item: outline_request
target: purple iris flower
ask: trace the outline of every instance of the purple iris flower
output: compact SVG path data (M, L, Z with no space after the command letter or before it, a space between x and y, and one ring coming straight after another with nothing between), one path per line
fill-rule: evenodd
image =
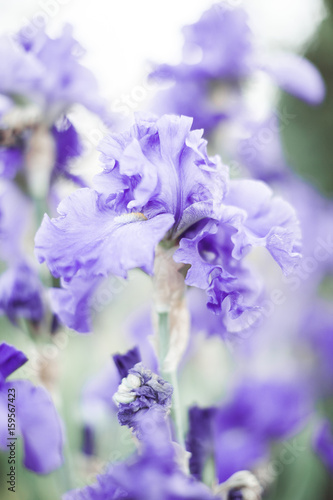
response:
M97 483L80 490L73 490L64 495L63 500L115 500L121 498L131 500L184 500L213 500L213 496L207 487L184 473L177 463L175 450L169 436L167 427L162 415L156 410L150 413L149 425L143 426L144 432L140 454L130 457L125 463L112 464L105 474L97 477Z
M109 135L101 144L104 171L94 178L95 189L80 189L62 201L58 208L59 217L51 220L46 214L36 237L36 254L40 262L45 262L54 276L62 278L68 293L77 286L76 278L80 276L83 294L84 280L88 289L95 280L111 274L126 277L128 270L137 267L152 275L155 247L161 241L170 246L180 244L174 260L192 265L186 279L187 284L206 289L209 296L209 306L216 312L221 312L222 303L227 296L231 301L230 309L238 315L253 305L254 297L258 295L258 286L241 262L253 246L265 246L284 271L288 273L299 259L300 234L295 214L290 205L277 198L272 198L272 191L262 183L251 181L229 181L228 170L217 157L209 158L206 152L206 141L202 139L202 131L191 130L192 118L166 115L159 119L150 116L139 119L129 132Z
M318 104L324 99L325 87L319 72L310 62L299 56L287 53L271 54L267 56L258 53L253 34L249 26L248 16L244 8L231 8L224 2L214 5L202 15L198 22L183 28L184 37L183 58L181 63L174 66L163 64L157 67L150 76L160 81L171 81L174 85L156 98L156 109L162 113L169 112L193 116L195 127L204 128L207 134L213 131L218 122L235 117L245 107L241 90L242 82L260 71L265 73L282 89L311 104Z
M21 436L23 440L24 456L24 466L33 471L40 474L46 474L61 466L63 459L62 451L63 443L62 424L50 397L44 388L33 386L29 380L7 380L7 378L27 361L26 356L14 347L3 342L0 347L0 447L4 450L8 450L7 446L10 441L8 433L7 415L9 410L8 405L8 394L14 395L15 417L15 436Z
M157 408L161 414L163 413L167 416L171 407L173 389L170 383L166 382L163 378L155 374L150 370L145 368L141 362L136 364L128 370L127 376L123 378L121 383L114 397L114 400L118 406L118 419L121 425L126 425L133 430L140 438L142 433L141 426L143 415Z
M208 297L208 308L218 314L225 313L227 318L234 319L246 311L256 310L261 292L258 282L242 261L254 246L265 247L282 269L285 274L289 274L300 260L300 229L295 213L289 204L277 197L272 198L272 191L263 182L244 180L230 181L229 191L223 200L222 213L219 222L209 221L201 227L200 231L194 232L181 239L179 249L175 254L175 260L191 265L185 280L186 284L206 290Z
M79 59L83 52L77 41L73 39L71 26L66 25L58 38L51 39L42 28L30 36L22 30L11 40L7 37L3 37L0 41L0 65L5 67L1 73L3 77L0 83L0 93L7 95L21 95L35 103L41 108L51 124L71 106L76 103L81 104L89 110L105 118L105 102L99 95L98 85L92 73L80 63Z
M189 450L192 454L190 461L190 470L198 479L202 477L203 468L208 457L213 457L215 462L216 475L220 483L226 480L234 473L241 470L250 470L269 454L269 444L275 440L286 439L299 430L300 426L305 423L308 412L308 405L303 389L293 382L248 380L237 387L230 401L223 406L203 409L196 407L191 408L189 414L190 427L187 442Z
M192 225L207 217L218 217L219 206L226 188L227 169L221 165L218 159L209 159L206 152L206 144L200 131L191 131L192 119L185 117L166 116L158 120L152 118L139 120L128 133L108 136L102 144L104 171L95 178L95 190L89 189L78 190L60 204L58 210L60 217L51 220L46 216L36 238L36 252L40 262L45 261L54 276L61 277L72 286L74 277L79 275L89 283L96 278L113 274L124 277L129 269L138 267L151 274L153 270L155 246L165 238L174 241ZM67 251L70 246L72 251Z
M81 64L80 60L83 50L72 36L72 29L68 24L58 38L50 38L42 28L30 34L24 29L11 39L9 36L0 38L0 68L2 76L0 84L0 97L11 100L13 105L5 107L4 112L0 114L3 119L2 130L7 139L0 138L0 144L4 146L0 148L0 176L14 178L17 172L24 166L25 156L29 150L29 141L39 126L46 126L54 143L55 154L53 170L50 179L51 185L60 174L81 186L85 185L81 179L70 172L70 161L82 154L82 146L75 128L64 115L75 104L80 104L106 121L109 121L106 103L100 96L96 79L90 71ZM22 102L31 110L28 117ZM15 124L11 125L15 115ZM7 109L9 116L5 117Z

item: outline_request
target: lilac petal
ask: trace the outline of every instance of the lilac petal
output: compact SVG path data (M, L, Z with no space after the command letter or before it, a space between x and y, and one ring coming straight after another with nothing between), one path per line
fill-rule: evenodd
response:
M51 306L53 311L64 325L81 333L88 333L92 331L92 315L94 311L92 309L94 294L103 278L98 276L89 278L78 275L73 277L69 282L62 280L62 288L54 288L50 290L50 294Z
M306 423L309 413L309 407L304 387L294 380L285 380L277 382L273 380L247 379L237 387L231 400L217 411L214 423L214 440L217 474L220 483L239 470L252 469L268 455L270 443L274 440L286 439L298 431Z
M8 263L15 265L19 262L22 262L22 239L28 226L32 212L32 205L31 200L24 196L14 183L3 179L0 184L0 258Z
M26 58L30 58L41 67L41 74L35 83L28 77L25 88L23 84L21 93L29 95L42 106L47 109L50 120L54 121L74 103L80 103L88 109L104 118L108 118L106 103L100 96L97 82L93 74L79 62L78 53L84 54L82 49L72 35L73 28L69 25L65 25L62 34L57 38L50 38L43 28L36 31L33 37L25 37L24 29L16 36L17 45L25 50Z
M102 369L85 384L82 395L82 404L84 416L87 423L94 425L97 414L115 411L116 407L112 398L118 387L120 382L119 378L119 374L115 366L112 362L108 362Z
M37 87L43 74L43 68L40 62L31 54L27 53L7 35L0 38L0 72L1 76L0 87L0 92L6 94L25 94L33 91L33 89Z
M248 74L251 68L253 45L252 34L248 24L248 16L245 10L241 8L230 8L222 4L214 4L210 9L206 10L196 23L184 27L183 31L185 39L184 50L184 61L176 66L162 65L156 69L152 76L159 79L166 80L175 79L176 81L195 80L200 84L205 79L222 79L229 80L242 78ZM187 60L195 58L199 52L201 59L195 64L188 64Z
M64 500L101 500L121 498L135 500L213 500L213 496L208 487L182 472L176 461L174 448L169 436L168 428L164 416L155 408L151 408L140 420L140 424L142 440L140 453L130 457L127 461L117 464L111 464L106 473L97 477L97 482L93 485L80 490L74 490L64 495Z
M37 273L24 262L16 266L13 266L6 270L0 277L0 314L6 314L14 324L20 316L31 321L37 322L41 321L44 315L44 308L42 296L43 289Z
M54 276L70 279L81 269L85 271L89 270L90 275L99 275L104 276L111 273L124 277L129 269L139 267L148 273L152 273L155 247L163 238L168 230L172 226L174 219L171 214L162 214L147 220L144 216L125 214L119 216L111 209L103 204L98 193L87 188L76 191L58 206L58 212L62 216L51 220L46 214L36 237L36 254L40 262L46 262L50 270Z
M159 119L148 117L137 117L137 123L125 134L112 134L103 141L101 146L104 172L95 178L95 188L105 197L106 203L112 204L117 211L122 212L133 209L144 212L149 218L165 212L173 214L175 223L171 237L175 238L189 227L205 217L216 217L228 182L228 169L216 158L208 158L206 150L207 143L202 137L203 130L191 131L192 117L165 115Z
M13 346L3 342L0 346L0 372L1 376L5 379L24 364L26 363L28 359L23 352L18 350Z
M176 262L190 264L191 266L186 275L186 284L190 286L194 286L205 290L209 284L209 277L213 267L211 263L200 257L199 245L204 238L209 235L214 235L218 229L218 224L214 221L209 221L195 234L193 238L182 238L180 241L179 248L174 255L174 259ZM222 270L221 266L217 267Z
M214 312L223 316L223 322L220 326L221 331L230 326L230 331L253 327L253 319L245 320L236 324L234 320L247 311L256 310L261 292L261 284L255 276L244 266L242 262L235 259L232 254L234 247L232 240L234 231L231 226L210 221L191 238L181 238L180 247L175 253L174 258L177 262L181 262L192 265L187 273L185 282L189 285L205 289L209 298L207 306ZM226 217L226 210L230 216L233 212L233 207L224 207L225 222L233 221L232 217Z
M62 425L53 403L49 395L45 389L41 387L35 387L28 381L18 381L8 382L5 387L15 387L16 399L16 405L18 429L23 440L24 454L24 465L29 469L40 474L47 474L62 465L63 461L63 440Z
M215 455L216 473L219 483L226 481L234 473L241 470L246 470L259 464L264 458L268 456L269 450L268 446L257 436L250 433L242 429L234 429L227 430L222 434L215 436Z
M0 176L10 179L13 179L23 164L23 154L21 150L17 148L6 148L0 147Z
M325 85L322 77L318 70L310 61L297 55L289 53L282 53L263 61L262 69L270 75L283 90L303 100L311 105L317 105L321 103L325 96Z
M81 155L83 149L77 132L74 126L68 119L64 117L61 122L52 127L52 134L55 140L56 148L56 158L54 170L52 174L54 178L57 175L67 172L71 160L76 158Z
M230 182L230 190L225 200L227 207L222 217L222 221L234 227L238 231L232 238L234 245L233 255L237 260L246 255L253 246L265 246L280 266L285 274L290 273L300 261L301 236L299 224L294 209L286 202L280 198L272 196L271 188L259 181L243 180L235 180Z
M279 124L276 116L273 114L261 121L253 122L252 121L244 123L244 127L247 137L240 140L237 147L237 154L241 162L250 172L253 178L267 182L270 184L277 180L285 179L289 174L288 166L284 157L283 149L279 132Z
M189 116L193 117L193 127L196 129L204 129L204 134L207 138L210 133L214 130L221 121L229 118L231 111L228 107L221 110L217 109L211 101L209 91L209 82L203 82L199 85L194 81L178 81L170 88L159 91L154 101L154 108L158 114L170 113L181 115Z

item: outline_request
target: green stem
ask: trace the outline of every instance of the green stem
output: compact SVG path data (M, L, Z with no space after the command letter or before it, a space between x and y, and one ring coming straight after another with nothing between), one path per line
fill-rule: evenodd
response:
M174 390L173 395L173 411L176 428L177 439L180 445L185 449L184 432L183 427L181 410L180 397L178 381L177 372L174 370L171 374L171 381Z
M169 312L162 312L158 314L158 328L159 356L160 372L163 373L163 369L164 361L167 355L169 346L170 329L169 328Z
M176 434L178 442L185 449L184 434L182 420L181 408L177 372L175 371L169 372L165 372L163 368L164 362L168 352L170 335L169 318L169 312L158 313L158 325L159 347L159 357L160 371L163 378L169 380L173 387L173 402L172 409L176 430Z

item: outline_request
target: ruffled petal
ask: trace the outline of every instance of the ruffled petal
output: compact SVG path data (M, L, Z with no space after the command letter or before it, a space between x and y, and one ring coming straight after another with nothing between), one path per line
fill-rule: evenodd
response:
M228 205L223 213L221 222L229 224L235 228L236 232L232 237L234 248L232 254L237 259L241 259L250 251L251 247L260 246L266 247L285 274L289 274L300 261L301 235L299 223L294 210L290 204L278 197L274 197L270 188L265 184L259 181L245 180L235 180L230 182L230 189L224 203Z
M102 202L99 195L94 191L86 188L76 191L59 205L58 210L60 217L50 220L46 214L42 224L36 236L36 254L40 262L46 262L50 270L54 276L70 279L81 269L92 275L101 276L112 274L125 277L128 270L137 267L141 268L148 273L152 273L155 247L163 238L173 223L173 216L169 214L162 214L148 220L141 214L126 213L122 215L118 215L110 208Z

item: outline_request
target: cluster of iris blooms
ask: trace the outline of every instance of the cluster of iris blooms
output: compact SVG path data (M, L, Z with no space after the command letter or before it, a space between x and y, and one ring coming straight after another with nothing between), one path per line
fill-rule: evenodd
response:
M310 443L328 469L333 469L333 437L328 419L314 408L333 394L329 378L333 353L331 312L327 298L319 293L332 269L332 204L292 171L285 159L279 136L278 115L273 108L265 118L256 118L246 103L246 85L260 73L284 90L313 106L324 101L325 86L316 68L306 59L287 53L264 55L258 52L245 10L215 3L195 24L184 27L184 57L181 64L156 66L149 77L170 86L157 94L149 113L139 114L128 131L118 131L115 118L109 116L93 75L78 61L76 43L68 25L57 39L50 38L43 28L28 38L23 32L0 40L1 195L0 200L0 249L3 271L0 277L0 310L13 323L40 343L67 327L79 333L94 332L94 304L107 279L118 277L127 280L129 270L138 269L152 278L153 306L135 325L135 346L124 354L115 354L106 370L84 394L84 406L101 401L107 414L117 414L120 425L128 427L136 441L136 451L124 461L106 466L93 484L66 492L63 499L241 499L260 498L270 490L280 471L270 460L272 443L286 440L311 423ZM46 389L27 380L6 379L28 361L23 351L4 342L0 347L0 411L6 416L7 387L17 387L17 431L24 443L24 466L40 475L67 465L63 453L65 439L62 422ZM185 409L177 378L192 355L190 347L199 333L232 347L235 379L228 389L230 395L209 408L198 404ZM101 118L110 129L99 145L101 170L89 184L71 168L80 164L83 149L80 135L67 115L77 103ZM282 352L271 363L272 350L301 344L309 346L320 360L318 371ZM98 454L93 423L85 424L83 452L89 456ZM265 252L264 263L276 278L276 287L270 290L265 270L255 260L259 248ZM1 418L0 445L6 450L7 423ZM59 182L72 184L72 194L62 198ZM262 375L255 368L264 360L269 360ZM34 254L26 241L33 234ZM228 129L239 131L229 142Z

